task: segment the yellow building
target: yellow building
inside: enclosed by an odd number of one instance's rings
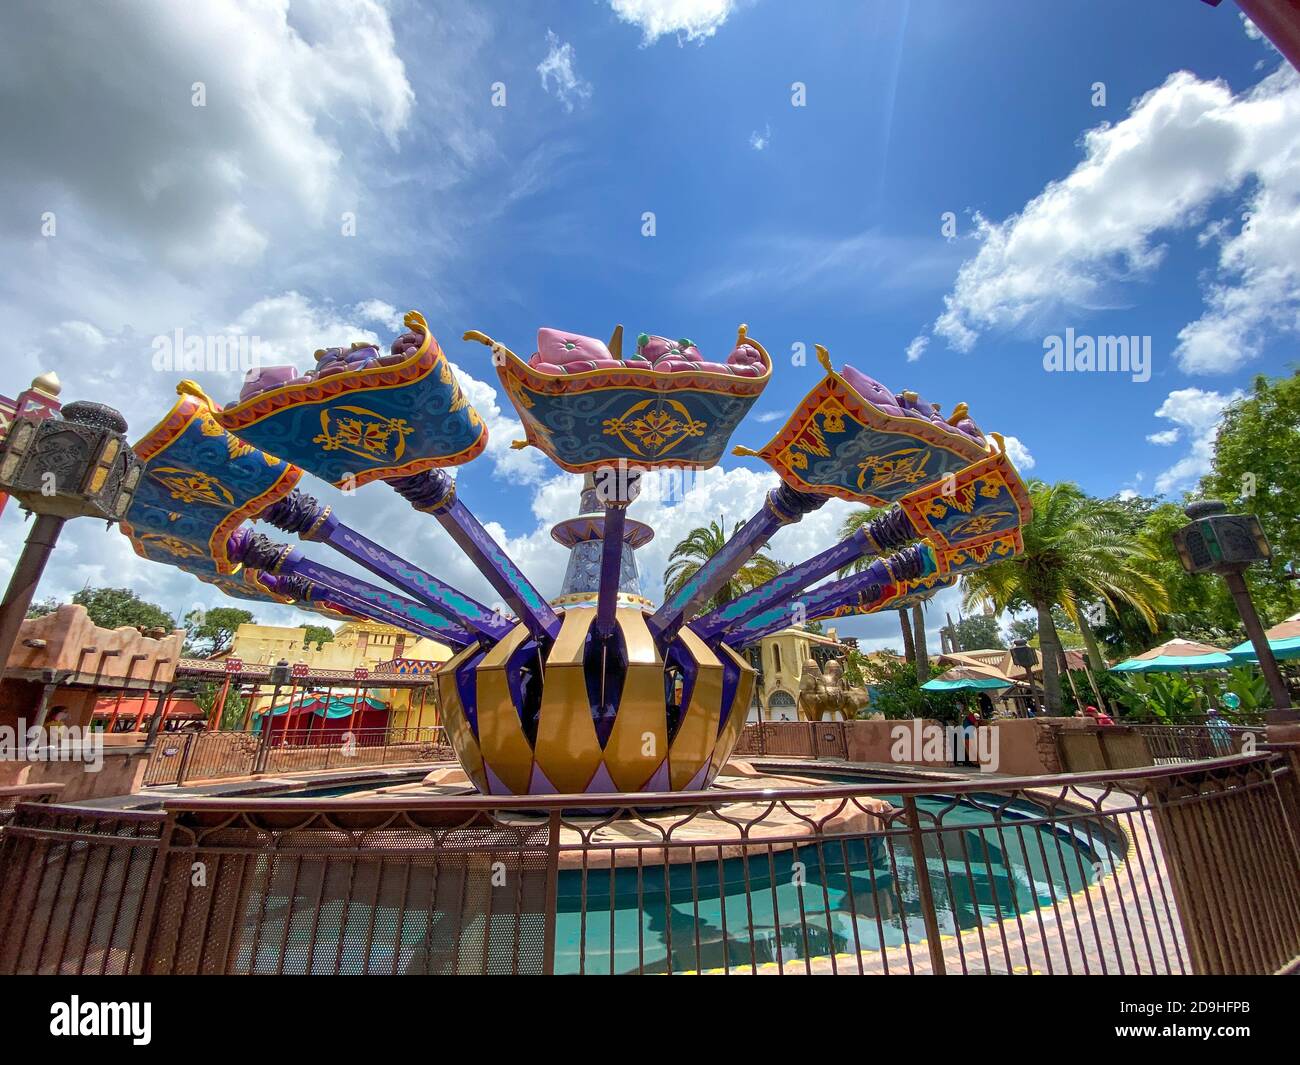
[[[798,696],[805,663],[810,657],[822,667],[832,659],[843,659],[849,647],[840,642],[835,629],[828,629],[824,635],[795,626],[781,630],[761,640],[758,646],[747,649],[746,656],[759,673],[748,717],[748,721],[794,721],[802,719],[798,703]]]
[[[372,673],[383,672],[378,668],[399,659],[429,662],[447,662],[454,652],[447,645],[375,622],[358,620],[344,623],[335,632],[334,639],[319,646],[307,643],[307,630],[303,627],[274,626],[250,623],[239,626],[227,657],[237,658],[248,664],[272,665],[282,660],[295,664],[305,664],[312,669],[350,672],[363,667]],[[390,706],[389,725],[395,728],[425,726],[438,724],[435,687],[431,684],[426,692],[403,689],[371,689]]]

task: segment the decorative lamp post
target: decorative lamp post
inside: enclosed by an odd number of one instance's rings
[[[292,668],[286,659],[282,659],[270,668],[268,678],[273,687],[272,696],[262,723],[261,742],[253,772],[260,772],[264,770],[270,745],[270,735],[274,722],[274,711],[282,688],[293,683]]]
[[[1217,499],[1190,503],[1184,510],[1192,522],[1173,533],[1173,542],[1183,566],[1189,573],[1216,573],[1224,578],[1254,649],[1274,703],[1273,716],[1290,720],[1290,696],[1253,603],[1244,575],[1245,569],[1253,563],[1272,558],[1271,548],[1256,516],[1252,514],[1228,514],[1226,505]]]
[[[140,463],[124,437],[128,426],[118,411],[98,403],[74,402],[62,408],[62,417],[18,417],[0,448],[0,492],[7,493],[36,518],[0,607],[0,677],[44,569],[65,523],[75,517],[96,517],[111,523],[119,521],[129,507],[141,473]]]
[[[1033,678],[1033,668],[1038,660],[1038,656],[1034,649],[1030,647],[1025,639],[1019,638],[1013,641],[1010,651],[1013,663],[1025,669],[1027,683],[1029,687],[1031,708],[1036,699]]]

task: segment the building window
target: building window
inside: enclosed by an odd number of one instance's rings
[[[774,644],[772,648],[774,671],[776,673],[780,673],[782,669],[780,649],[779,645]]]
[[[776,721],[793,721],[798,719],[797,704],[793,696],[781,689],[773,692],[769,700],[769,720]]]

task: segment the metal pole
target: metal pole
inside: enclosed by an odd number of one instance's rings
[[[38,728],[43,728],[48,711],[48,706],[50,698],[59,685],[59,680],[50,680],[43,685],[41,696],[37,706],[37,711],[34,726]]]
[[[1262,672],[1268,685],[1275,709],[1284,711],[1290,709],[1291,701],[1287,686],[1278,667],[1262,625],[1255,608],[1243,572],[1223,573],[1224,578],[1254,649]]]
[[[917,881],[918,893],[926,935],[926,943],[934,975],[946,975],[946,967],[940,930],[934,904],[933,893],[924,846],[924,838],[920,827],[918,809],[915,798],[909,795],[903,797],[904,809]]]
[[[67,519],[46,514],[37,516],[13,573],[4,597],[0,604],[0,679],[2,679],[12,650],[43,572]]]
[[[274,721],[273,712],[277,704],[281,687],[278,683],[274,685],[268,711],[263,715],[261,743],[254,766],[253,772],[256,774],[264,771],[269,749],[269,739]],[[287,708],[285,716],[287,722],[291,712]]]
[[[232,674],[226,674],[222,688],[214,698],[213,707],[205,726],[205,731],[210,731],[219,728],[220,722],[224,714],[227,699],[232,678]]]
[[[245,711],[240,727],[240,731],[249,731],[251,726],[251,721],[255,704],[260,695],[260,682],[254,680],[253,691],[249,696]],[[234,679],[239,680],[241,675],[236,674]],[[265,721],[262,726],[265,727]]]

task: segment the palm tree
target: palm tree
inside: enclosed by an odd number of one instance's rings
[[[1032,607],[1037,616],[1045,695],[1049,714],[1061,714],[1063,707],[1060,678],[1063,649],[1051,612],[1058,604],[1072,621],[1080,623],[1094,666],[1105,667],[1080,605],[1099,600],[1114,606],[1121,602],[1131,605],[1154,631],[1157,614],[1168,606],[1165,588],[1146,570],[1152,560],[1150,551],[1133,533],[1131,515],[1112,501],[1092,498],[1074,484],[1033,481],[1028,484],[1034,515],[1023,530],[1025,550],[1020,556],[963,576],[963,598],[968,607],[990,600],[997,611]]]
[[[673,596],[723,547],[728,538],[724,530],[725,520],[724,516],[705,527],[697,527],[675,546],[669,556],[669,564],[664,574],[665,598]],[[787,567],[781,562],[759,551],[697,611],[697,616],[735,599],[757,586],[774,577]],[[743,523],[736,522],[730,535],[735,535]]]
[[[857,532],[860,528],[888,512],[887,508],[866,507],[851,512],[843,522],[839,531],[839,538],[843,540]],[[917,664],[917,645],[914,639],[913,626],[909,621],[907,608],[897,609],[902,635],[905,660],[910,663]],[[870,566],[875,558],[863,557],[840,569],[839,576],[860,572]],[[925,637],[923,624],[919,624],[918,629],[920,640],[924,641]]]
[[[912,607],[912,626],[914,634],[915,662],[918,679],[918,683],[923,683],[928,679],[929,671],[929,663],[924,616],[924,602],[915,602]]]

